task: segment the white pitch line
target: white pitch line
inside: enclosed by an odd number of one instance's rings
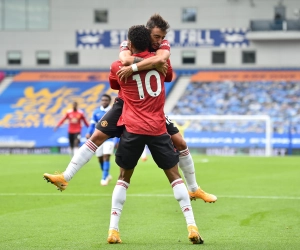
[[[71,194],[73,193],[62,193],[59,192],[55,193],[0,193],[0,196],[71,196],[69,197],[74,196],[84,197],[82,196],[91,197],[109,197],[112,195],[110,194],[92,194],[82,193],[84,194],[77,193]],[[300,200],[300,197],[284,196],[257,196],[237,195],[217,195],[217,197],[222,198],[246,199],[273,199],[278,200],[276,199],[293,200]],[[136,197],[173,197],[173,195],[171,194],[127,194],[127,196]]]

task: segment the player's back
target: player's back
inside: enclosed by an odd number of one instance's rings
[[[165,76],[161,73],[154,69],[148,70],[135,72],[128,78],[126,83],[121,81],[119,81],[122,91],[122,96],[124,100],[124,104],[122,118],[127,130],[132,133],[150,135],[160,135],[166,132],[164,111],[163,110],[165,102],[165,89],[164,84]],[[154,54],[147,52],[143,52],[135,55],[140,57],[147,58],[153,56]]]

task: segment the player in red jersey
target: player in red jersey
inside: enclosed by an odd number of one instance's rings
[[[202,199],[206,202],[214,202],[218,199],[215,195],[207,193],[199,187],[196,180],[194,163],[185,140],[173,122],[166,116],[166,122],[167,130],[171,137],[172,141],[176,148],[180,152],[179,161],[179,165],[184,175],[191,199],[195,200],[198,199]],[[148,21],[146,27],[151,30],[151,42],[150,51],[155,52],[157,57],[156,61],[153,61],[153,67],[155,67],[162,71],[161,64],[170,58],[170,44],[165,38],[169,25],[166,25],[165,22],[159,14],[154,14]],[[121,45],[121,49],[119,57],[123,65],[131,65],[126,67],[122,67],[117,73],[121,80],[126,80],[133,72],[132,64],[140,70],[144,70],[151,61],[151,58],[147,59],[132,55],[132,54],[127,45],[127,41],[124,41]]]
[[[112,107],[98,123],[94,132],[90,138],[85,144],[80,147],[78,151],[73,157],[69,163],[63,174],[50,174],[46,173],[43,175],[45,180],[48,182],[50,182],[56,186],[58,190],[62,191],[66,189],[68,185],[68,183],[73,177],[93,156],[98,147],[103,144],[104,141],[111,137],[120,137],[122,130],[120,127],[117,127],[117,123],[122,113],[123,105],[124,101],[120,98],[116,98],[114,103]],[[159,64],[164,68],[164,72],[166,72],[166,66],[167,65],[163,66],[166,60],[161,58],[160,51],[155,52],[157,55],[150,58],[150,61],[147,62],[148,59],[140,63],[145,64],[146,61],[147,65],[140,66],[140,70],[147,69],[151,69],[155,67],[159,68]],[[169,26],[167,22],[160,17],[162,19],[157,19],[157,14],[149,18],[148,23],[155,23],[155,26],[162,30],[165,35]],[[165,54],[163,50],[161,54]],[[157,42],[154,42],[155,47]],[[147,28],[151,29],[150,27]],[[169,51],[168,54],[169,57]]]
[[[116,126],[123,109],[123,101],[119,95],[112,107],[100,121],[97,125],[97,128],[91,137],[79,150],[78,154],[76,154],[70,162],[63,174],[59,175],[44,174],[44,178],[57,186],[58,189],[62,191],[67,187],[68,183],[86,162],[90,160],[97,148],[107,139],[111,137],[120,137],[123,130]],[[134,62],[139,62],[134,65],[140,70],[152,69],[154,68],[166,74],[166,61],[170,55],[170,46],[167,40],[164,39],[170,26],[160,15],[156,14],[151,16],[146,25],[146,26],[151,32],[151,51],[155,51],[156,55],[146,59],[133,56],[127,47],[127,42],[121,44],[120,60],[122,61],[122,64],[130,64]],[[175,146],[180,153],[179,160],[179,165],[183,173],[189,190],[190,198],[193,199],[201,199],[207,202],[214,202],[218,199],[215,195],[207,193],[198,186],[195,175],[194,163],[186,143],[176,126],[166,117],[166,123],[167,129]],[[117,73],[121,79],[124,79],[133,73],[133,69],[131,65],[120,69]]]
[[[68,129],[68,133],[70,149],[70,154],[73,155],[77,152],[79,146],[81,134],[82,125],[82,121],[88,128],[89,125],[82,111],[78,110],[78,103],[74,101],[73,105],[73,109],[72,110],[68,110],[64,117],[60,120],[54,129],[55,132],[67,119],[69,123]]]
[[[173,73],[168,59],[168,68],[166,76],[156,70],[147,70],[135,72],[126,82],[120,80],[117,76],[117,72],[122,64],[120,61],[116,61],[112,64],[109,79],[112,89],[119,89],[120,96],[124,101],[123,112],[117,125],[125,125],[116,154],[116,162],[120,168],[120,174],[112,196],[112,203],[111,216],[109,230],[108,243],[121,243],[119,232],[119,222],[124,203],[126,200],[126,192],[130,184],[130,180],[139,159],[146,144],[147,144],[155,162],[165,173],[173,189],[174,195],[178,202],[185,217],[189,233],[188,238],[194,244],[202,244],[203,240],[198,231],[195,221],[189,197],[188,191],[178,171],[179,153],[175,149],[166,128],[164,111],[165,95],[164,80],[170,81]],[[147,50],[147,41],[150,41],[150,32],[144,25],[139,25],[130,27],[128,34],[128,45],[134,56],[142,58],[148,58],[155,55]]]

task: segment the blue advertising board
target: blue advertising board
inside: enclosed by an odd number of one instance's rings
[[[88,122],[92,116],[93,111],[100,107],[100,99],[103,94],[107,94],[111,95],[113,101],[117,95],[117,91],[111,89],[108,80],[109,72],[43,72],[39,73],[23,72],[15,77],[13,82],[4,91],[0,96],[0,147],[32,147],[68,147],[68,143],[67,120],[55,133],[53,129],[71,106],[74,101],[78,102],[80,108],[85,114]],[[87,129],[83,124],[82,135],[82,142],[84,142]],[[166,87],[166,92],[170,91],[173,83],[169,83]]]
[[[100,100],[102,95],[106,93],[112,96],[112,99],[117,96],[117,91],[111,89],[105,74],[103,78],[101,74],[54,73],[47,73],[47,75],[42,73],[32,74],[24,74],[23,78],[18,76],[1,95],[0,108],[0,146],[21,145],[27,147],[68,146],[68,134],[67,129],[68,125],[67,121],[55,133],[53,129],[64,115],[67,110],[71,108],[74,101],[78,102],[80,108],[85,114],[88,121],[91,118],[93,111],[100,106]],[[84,127],[82,131],[82,137],[84,138],[86,128]],[[50,78],[47,80],[43,79]]]
[[[190,29],[170,30],[167,34],[166,38],[169,42],[172,47],[226,47],[230,48],[235,47],[246,47],[249,45],[249,41],[246,38],[247,29]],[[127,40],[127,30],[121,29],[123,30],[76,30],[76,48],[92,48],[96,49],[109,48],[118,48],[122,41]]]
[[[219,147],[242,148],[264,148],[266,141],[266,137],[264,133],[236,133],[214,132],[202,132],[184,131],[184,137],[189,147],[199,147],[206,148],[215,147],[213,148]],[[274,133],[272,140],[272,144],[274,148],[289,148],[290,146],[294,148],[300,148],[300,135],[294,135],[291,139],[291,145],[290,143],[289,134],[278,134]]]

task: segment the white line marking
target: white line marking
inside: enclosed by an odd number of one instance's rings
[[[93,194],[81,193],[83,194],[77,193],[62,193],[59,192],[55,193],[0,193],[0,196],[60,196],[58,195],[65,196],[70,196],[70,197],[75,196],[84,197],[82,196],[91,197],[109,197],[112,195],[110,194]],[[225,198],[246,199],[275,199],[294,200],[300,200],[300,197],[294,196],[255,196],[235,195],[217,195],[218,198]],[[136,197],[173,197],[173,195],[171,194],[127,194],[127,196]]]

